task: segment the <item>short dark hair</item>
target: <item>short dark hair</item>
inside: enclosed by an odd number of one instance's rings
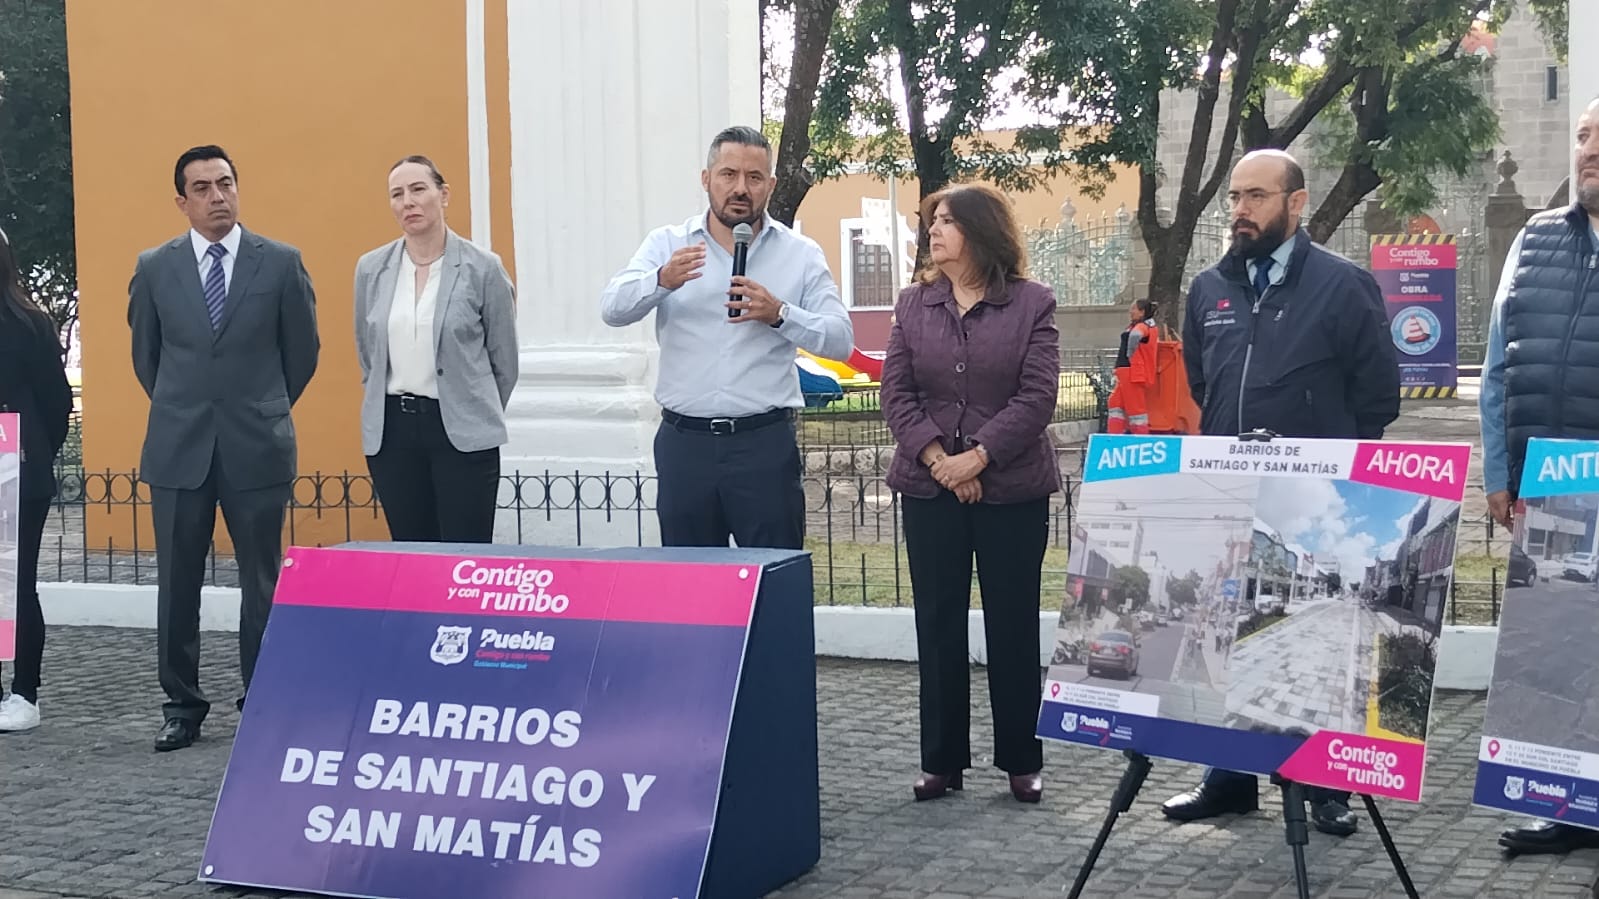
[[[447,184],[445,178],[431,159],[422,155],[409,155],[396,162],[391,166],[390,173],[402,165],[409,163],[420,164],[428,170],[436,186],[442,188]]]
[[[1293,158],[1285,154],[1282,160],[1284,166],[1283,185],[1286,192],[1291,193],[1306,189],[1306,177],[1302,166]]]
[[[1144,298],[1140,298],[1133,301],[1134,308],[1141,310],[1145,318],[1154,318],[1158,312],[1158,303],[1152,299]]]
[[[981,276],[990,291],[1002,294],[1008,282],[1026,277],[1026,254],[1025,245],[1009,199],[995,188],[980,183],[947,186],[926,198],[920,207],[921,229],[930,230],[939,205],[946,205],[950,216],[960,229],[973,273]],[[919,275],[924,284],[936,282],[943,274],[930,263]]]
[[[770,161],[772,154],[772,147],[766,136],[757,129],[747,126],[732,126],[724,129],[715,136],[710,144],[706,166],[707,170],[714,166],[722,146],[729,143],[762,148],[767,152]]]
[[[236,183],[238,179],[236,166],[223,148],[215,145],[203,145],[190,148],[180,155],[174,168],[174,183],[178,196],[186,196],[186,186],[185,169],[193,162],[212,159],[221,159],[227,163]]]

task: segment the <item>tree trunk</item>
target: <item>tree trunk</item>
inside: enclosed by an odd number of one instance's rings
[[[839,6],[839,0],[798,0],[794,5],[794,51],[784,103],[783,126],[778,145],[775,187],[768,206],[771,216],[786,225],[792,226],[803,199],[815,182],[815,176],[804,166],[811,147],[809,131],[815,107],[818,83],[834,18]]]
[[[1367,196],[1381,185],[1383,179],[1367,163],[1351,162],[1344,167],[1337,181],[1320,204],[1306,227],[1313,241],[1323,244],[1334,234],[1345,219]]]

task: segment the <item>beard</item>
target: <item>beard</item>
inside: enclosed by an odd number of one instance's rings
[[[1599,216],[1599,177],[1594,177],[1584,181],[1579,171],[1576,198],[1579,205],[1592,216]]]
[[[1239,219],[1234,222],[1232,228],[1232,243],[1233,251],[1245,259],[1259,259],[1267,257],[1277,250],[1289,237],[1289,218],[1286,206],[1272,219],[1263,225],[1249,219]],[[1242,233],[1239,226],[1248,226],[1254,229],[1255,233]]]
[[[740,224],[748,224],[752,226],[761,221],[764,210],[754,204],[752,198],[747,195],[738,194],[727,197],[720,205],[712,203],[712,212],[719,221],[730,229]],[[741,201],[747,211],[738,213],[731,212],[730,208],[735,201]]]

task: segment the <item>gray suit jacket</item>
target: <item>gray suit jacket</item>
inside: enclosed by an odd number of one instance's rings
[[[501,446],[508,440],[503,412],[518,378],[519,360],[514,288],[498,256],[451,232],[447,235],[433,320],[440,413],[449,441],[460,452],[474,452]],[[356,265],[354,295],[354,327],[364,390],[361,411],[363,452],[370,457],[381,449],[389,367],[388,324],[402,259],[403,237],[363,255]]]
[[[231,486],[240,490],[287,484],[297,475],[295,431],[290,412],[316,371],[319,350],[314,291],[298,250],[243,229],[219,328],[213,333],[189,232],[140,254],[129,288],[129,320],[134,371],[151,402],[140,466],[140,480],[158,488],[195,489],[203,483],[217,453]]]

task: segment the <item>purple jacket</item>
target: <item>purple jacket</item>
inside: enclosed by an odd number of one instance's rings
[[[910,497],[933,498],[942,490],[918,456],[935,439],[951,454],[982,444],[990,460],[980,477],[984,503],[1018,503],[1044,497],[1060,489],[1059,468],[1046,429],[1054,414],[1059,386],[1059,336],[1055,321],[1056,301],[1049,287],[1031,280],[1012,281],[1003,295],[986,297],[961,318],[947,277],[932,284],[915,284],[900,293],[881,381],[881,408],[898,446],[886,480],[890,487]]]

